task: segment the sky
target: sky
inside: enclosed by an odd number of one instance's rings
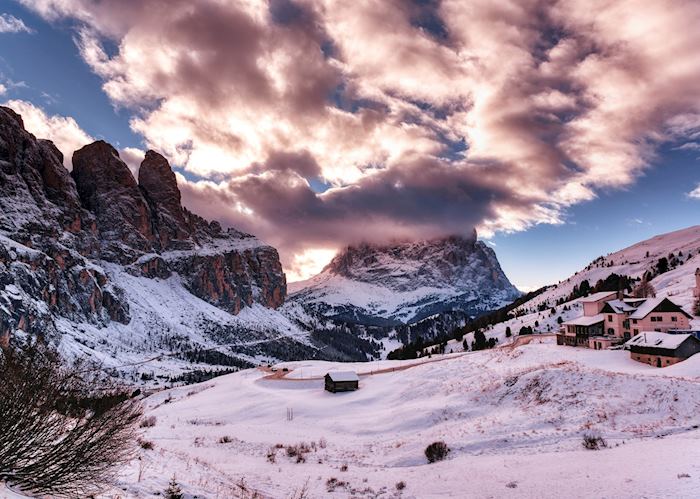
[[[690,0],[526,0],[494,2],[483,0],[268,0],[98,0],[2,0],[0,7],[0,101],[21,113],[29,130],[58,144],[69,170],[72,151],[98,138],[113,143],[134,173],[148,148],[164,153],[176,170],[184,204],[199,214],[256,235],[278,248],[290,282],[317,273],[340,247],[361,242],[427,239],[476,231],[493,247],[511,281],[523,291],[564,279],[596,257],[654,235],[696,224],[700,207],[700,29],[700,3]]]

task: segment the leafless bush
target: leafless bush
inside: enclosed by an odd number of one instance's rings
[[[425,455],[429,463],[433,463],[439,461],[444,460],[447,456],[450,450],[446,443],[442,441],[438,441],[433,443],[426,447],[425,451]]]
[[[296,463],[302,463],[306,462],[306,455],[312,451],[312,447],[304,442],[294,445],[289,445],[285,447],[287,457],[291,458],[295,458]]]
[[[348,470],[348,465],[346,464],[344,464],[340,467],[340,471],[343,472],[347,472]]]
[[[582,444],[586,449],[593,450],[598,450],[607,447],[606,441],[600,436],[595,435],[587,433],[583,435],[583,440]]]
[[[328,492],[334,492],[336,489],[341,488],[347,488],[348,484],[347,482],[339,480],[336,478],[329,478],[326,483],[326,487]]]
[[[404,481],[400,481],[395,484],[395,487],[397,491],[401,491],[405,489],[406,488],[406,484]]]
[[[153,450],[154,448],[154,443],[151,441],[138,439],[138,443],[141,448],[145,450]]]
[[[223,436],[219,439],[219,443],[223,444],[230,443],[232,440],[230,436],[226,435],[224,436]]]
[[[105,386],[105,382],[94,375],[78,369],[62,367],[56,355],[41,347],[30,347],[21,351],[7,350],[0,351],[0,450],[0,481],[7,481],[35,494],[59,496],[86,497],[97,492],[113,480],[116,467],[130,459],[136,448],[137,429],[141,412],[139,404],[120,388],[113,385]]]
[[[145,418],[141,420],[140,427],[142,428],[146,428],[153,427],[157,424],[156,423],[157,420],[155,416],[150,416]]]

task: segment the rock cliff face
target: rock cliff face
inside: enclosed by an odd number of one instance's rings
[[[434,240],[379,246],[366,244],[348,247],[339,253],[319,275],[303,283],[295,283],[291,301],[330,318],[361,324],[382,326],[414,323],[432,315],[450,312],[462,312],[468,316],[497,308],[511,302],[520,294],[504,274],[493,251],[478,239],[475,232],[468,237],[455,236]]]
[[[63,319],[103,326],[112,322],[130,324],[128,291],[113,284],[108,267],[140,277],[165,279],[175,274],[190,293],[233,315],[257,303],[269,308],[279,307],[286,297],[286,282],[276,249],[260,243],[255,237],[231,229],[223,230],[218,222],[209,222],[183,208],[175,176],[164,157],[149,150],[141,166],[138,183],[114,148],[102,140],[86,146],[73,154],[73,170],[70,174],[62,165],[63,157],[51,142],[37,139],[25,130],[21,117],[8,108],[0,107],[0,341],[7,342],[9,335],[17,330],[40,335],[50,335],[56,332],[56,321]]]

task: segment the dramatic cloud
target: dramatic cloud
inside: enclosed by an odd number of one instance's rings
[[[0,84],[0,96],[4,95],[7,91],[7,88],[1,82]]]
[[[42,109],[29,102],[20,100],[11,100],[2,104],[11,108],[22,116],[26,129],[33,133],[36,137],[52,140],[64,156],[64,164],[68,169],[72,169],[71,157],[74,151],[95,140],[80,128],[76,121],[72,117],[52,116],[47,115]]]
[[[24,22],[20,19],[8,14],[0,14],[0,33],[31,33],[34,31],[27,26],[26,26]]]
[[[569,205],[594,198],[598,190],[628,186],[653,163],[659,143],[693,144],[700,136],[700,3],[692,0],[432,0],[296,0],[223,2],[218,0],[20,0],[49,21],[67,18],[76,21],[76,38],[81,55],[104,82],[104,91],[116,105],[133,110],[132,128],[154,147],[201,182],[182,181],[184,202],[197,211],[252,232],[280,248],[288,268],[303,266],[326,250],[359,240],[427,237],[477,228],[482,232],[522,230],[538,223],[561,223]]]

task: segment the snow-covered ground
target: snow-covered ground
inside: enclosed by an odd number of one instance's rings
[[[309,362],[285,364],[291,378],[321,374],[332,369],[365,368],[359,372],[384,371],[380,374],[362,375],[358,392],[332,394],[324,391],[322,380],[271,379],[269,371],[247,370],[203,383],[158,393],[146,399],[147,415],[156,417],[155,426],[145,429],[143,439],[153,442],[155,449],[140,451],[140,458],[122,472],[120,490],[110,491],[110,496],[145,497],[164,490],[172,475],[187,494],[203,497],[266,497],[277,498],[298,497],[303,489],[313,498],[346,497],[697,497],[700,481],[700,357],[660,370],[630,360],[628,351],[597,351],[560,347],[538,338],[534,344],[449,356],[402,370],[386,371],[407,364],[387,361],[359,366]],[[423,450],[430,442],[444,440],[451,450],[446,461],[427,465]],[[597,451],[583,449],[582,443],[585,432],[605,438],[608,447]],[[305,442],[304,463],[287,455],[287,447]]]

